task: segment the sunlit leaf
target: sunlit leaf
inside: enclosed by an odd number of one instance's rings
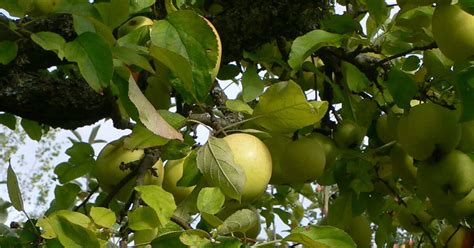
[[[93,206],[90,211],[90,216],[94,222],[94,223],[98,225],[106,228],[110,228],[115,223],[116,219],[115,213],[111,210],[107,208],[99,207],[95,207]]]
[[[349,248],[353,248],[357,247],[353,240],[348,234],[341,230],[337,228],[330,226],[310,226],[308,227],[298,227],[292,230],[290,235],[284,238],[287,241],[292,241],[297,242],[305,246],[319,248],[328,247]]]
[[[31,35],[31,39],[36,43],[46,50],[52,51],[56,53],[60,59],[64,59],[64,48],[66,44],[66,42],[64,38],[58,34],[51,32],[39,32]]]
[[[128,213],[128,217],[129,223],[128,225],[130,229],[135,230],[144,230],[151,229],[155,228],[159,226],[160,222],[157,215],[155,210],[152,208],[147,206],[143,206],[136,209]]]
[[[207,187],[200,190],[197,201],[197,207],[200,212],[206,212],[204,213],[214,214],[218,213],[221,209],[225,201],[225,196],[221,191],[219,188],[209,187]]]
[[[259,217],[255,211],[248,209],[243,209],[237,211],[231,215],[217,228],[217,231],[220,235],[235,232],[243,232],[243,233],[247,231],[253,227],[258,224],[258,219]]]
[[[149,206],[154,209],[158,217],[160,224],[164,225],[169,222],[172,215],[176,208],[176,204],[175,204],[173,195],[168,192],[164,191],[160,186],[154,185],[145,185],[141,186],[138,186],[134,189],[141,193],[141,197],[144,202]]]

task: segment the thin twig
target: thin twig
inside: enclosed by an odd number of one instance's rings
[[[386,63],[392,60],[397,58],[402,57],[415,51],[422,51],[437,48],[437,44],[434,42],[428,45],[420,47],[414,47],[404,52],[390,56],[381,60],[377,62],[376,66],[381,66]]]
[[[98,184],[95,188],[90,191],[88,195],[79,205],[74,207],[73,211],[78,211],[81,207],[85,206],[90,199],[94,193],[96,193],[99,188]]]

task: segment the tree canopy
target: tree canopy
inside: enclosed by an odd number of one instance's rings
[[[338,247],[474,247],[474,47],[474,1],[426,0],[388,2],[384,0],[311,1],[217,0],[94,0],[0,0],[0,5],[9,15],[0,15],[0,123],[17,133],[25,132],[33,140],[46,142],[55,150],[54,129],[73,130],[106,119],[112,121],[115,128],[129,130],[130,134],[111,140],[98,154],[93,148],[98,128],[93,129],[89,140],[73,139],[64,155],[68,158],[54,167],[54,198],[39,216],[31,216],[23,203],[26,189],[20,187],[15,171],[20,165],[10,162],[4,167],[8,198],[0,201],[0,216],[13,209],[24,214],[27,219],[0,225],[0,247]],[[209,135],[205,142],[198,142],[198,126],[208,129]],[[1,158],[6,162],[14,149],[2,149]],[[229,97],[229,85],[238,86],[237,97]],[[18,141],[1,138],[3,146]]]

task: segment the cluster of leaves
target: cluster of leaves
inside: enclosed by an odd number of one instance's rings
[[[219,35],[201,14],[206,11],[201,1],[134,1],[122,0],[100,1],[62,0],[48,16],[63,12],[72,16],[76,38],[70,41],[54,32],[27,33],[24,27],[49,16],[29,17],[25,1],[0,1],[0,7],[30,22],[10,21],[2,26],[22,38],[0,40],[0,63],[7,65],[16,59],[19,40],[30,39],[46,51],[53,51],[63,63],[54,70],[72,74],[80,74],[91,88],[111,99],[122,122],[132,121],[132,133],[123,141],[128,149],[158,149],[161,160],[173,160],[186,157],[183,175],[178,184],[182,186],[196,186],[190,196],[177,205],[172,194],[155,185],[137,185],[131,198],[125,203],[113,199],[116,192],[101,192],[93,175],[95,154],[90,143],[75,140],[66,153],[70,158],[56,167],[54,172],[60,184],[55,189],[55,199],[43,217],[9,227],[1,225],[0,245],[7,247],[27,246],[58,247],[102,247],[118,242],[123,248],[143,231],[150,231],[152,238],[147,243],[154,247],[228,247],[239,247],[243,245],[268,246],[299,243],[309,247],[355,247],[359,240],[350,221],[361,216],[368,219],[378,246],[397,244],[405,238],[436,247],[435,237],[447,222],[440,217],[434,222],[416,224],[422,232],[402,232],[395,216],[404,207],[415,216],[426,199],[384,165],[394,141],[386,143],[376,134],[376,121],[382,113],[392,113],[395,107],[408,111],[412,100],[429,101],[451,108],[461,108],[461,120],[474,120],[473,72],[473,62],[452,63],[436,47],[430,29],[434,1],[389,6],[382,0],[361,1],[343,1],[347,11],[340,15],[330,12],[321,23],[321,29],[314,30],[282,45],[275,41],[265,44],[255,52],[244,52],[243,60],[221,65],[217,78],[241,85],[242,90],[236,99],[228,100],[215,93],[220,91],[213,74],[220,61],[221,51]],[[247,132],[264,139],[276,134],[292,135],[295,139],[315,131],[332,137],[338,123],[352,121],[364,131],[367,142],[354,145],[342,144],[336,161],[317,182],[275,186],[251,205],[259,210],[268,232],[264,241],[229,235],[250,230],[260,219],[248,205],[223,220],[216,215],[229,199],[240,200],[245,179],[242,169],[234,162],[229,148],[220,137],[231,132]],[[26,214],[16,176],[10,166],[7,180],[11,205],[17,210]],[[119,38],[116,29],[133,16],[146,15],[155,18],[154,23],[137,28]],[[211,130],[211,137],[203,147],[195,142],[197,125],[203,125]],[[24,120],[22,124],[30,136],[39,139],[45,130],[41,125]],[[275,220],[278,216],[291,230],[289,234],[275,233]],[[472,13],[472,2],[458,1],[465,10]],[[473,225],[472,218],[449,224]],[[390,12],[395,7],[401,7],[400,11],[391,17]],[[158,16],[165,6],[168,13],[164,18]],[[360,21],[366,15],[368,19],[363,30]],[[11,116],[0,121],[11,126]],[[415,200],[405,203],[406,196]],[[84,178],[87,182],[85,186],[80,183]]]

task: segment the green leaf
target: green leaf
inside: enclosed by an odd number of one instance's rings
[[[172,70],[175,75],[182,81],[176,88],[187,102],[201,102],[207,97],[213,83],[211,74],[219,60],[219,53],[218,38],[205,19],[193,11],[184,10],[170,13],[165,20],[159,20],[154,24],[150,35],[152,44],[155,48],[151,50],[152,56],[160,61]],[[178,62],[185,67],[176,66]]]
[[[128,222],[129,220],[128,227],[131,229],[136,231],[139,230],[143,230],[152,229],[158,227],[160,222],[156,213],[156,212],[153,208],[146,206],[142,206],[128,213]]]
[[[214,215],[206,213],[207,212],[202,212],[201,214],[201,218],[203,219],[210,225],[214,228],[215,228],[221,225],[224,222],[221,219]]]
[[[244,233],[249,230],[253,227],[258,224],[258,220],[259,216],[255,211],[248,209],[243,209],[237,211],[228,217],[217,229],[217,233],[221,235],[236,232],[240,232]]]
[[[87,143],[81,142],[75,142],[71,147],[66,150],[66,154],[70,156],[69,161],[61,163],[54,169],[54,172],[58,177],[60,183],[65,183],[80,177],[92,171],[93,167],[95,164],[94,155],[94,151],[91,145]]]
[[[244,172],[240,165],[235,164],[232,152],[229,146],[223,139],[217,138],[211,136],[206,144],[199,149],[197,156],[197,166],[206,179],[206,180],[211,186],[220,188],[224,194],[233,199],[240,200],[243,189],[246,179]]]
[[[51,32],[37,32],[39,33],[35,33],[30,36],[33,41],[40,46],[45,50],[52,51],[56,53],[60,59],[63,59],[65,55],[64,54],[64,50],[66,43],[65,39],[61,36],[58,34]]]
[[[467,12],[471,14],[472,15],[474,15],[474,1],[470,0],[458,0],[458,2],[462,9]]]
[[[370,15],[375,21],[377,25],[379,25],[383,24],[386,20],[388,16],[389,11],[387,7],[385,0],[366,0],[367,4],[367,7]]]
[[[290,53],[288,63],[294,71],[298,71],[305,60],[309,56],[322,47],[327,46],[340,46],[343,36],[338,34],[330,33],[323,30],[314,30],[302,36],[296,38],[293,42]]]
[[[14,131],[16,128],[16,117],[14,115],[7,113],[3,113],[1,114],[0,115],[0,124],[2,124],[9,128],[10,129]]]
[[[207,187],[200,190],[197,200],[197,207],[200,212],[202,212],[212,214],[217,214],[221,209],[224,204],[225,200],[225,196],[219,188],[211,187]]]
[[[24,208],[22,196],[18,182],[18,180],[16,174],[10,164],[7,171],[7,184],[8,194],[11,202],[14,208],[18,211],[24,211]]]
[[[280,82],[269,87],[265,93],[260,97],[260,101],[254,109],[252,118],[256,124],[271,132],[290,133],[296,130],[316,123],[324,116],[326,110],[315,108],[315,106],[307,102],[305,95],[299,86],[293,81],[287,82]]]
[[[151,73],[155,73],[154,69],[152,67],[148,61],[145,57],[139,54],[141,52],[137,49],[135,49],[127,47],[121,47],[117,46],[112,48],[112,53],[114,57],[120,60],[124,63],[128,65],[135,65],[140,67]]]
[[[353,248],[357,247],[356,245],[350,236],[342,230],[331,226],[311,226],[307,227],[298,227],[292,230],[290,235],[289,235],[283,240],[297,242],[301,244],[306,247],[322,247]]]
[[[398,69],[394,68],[389,72],[387,83],[386,83],[391,95],[392,95],[396,104],[401,108],[408,109],[410,106],[410,102],[413,97],[418,93],[418,89],[413,79],[409,75]]]
[[[95,33],[89,32],[85,32],[80,35],[73,41],[66,44],[65,49],[65,56],[67,60],[78,63],[80,72],[88,83],[95,91],[100,92],[109,85],[112,78],[113,70],[112,54],[109,46],[100,36]]]
[[[76,184],[72,183],[68,183],[63,185],[58,185],[56,186],[54,191],[55,197],[53,201],[51,202],[51,206],[48,210],[47,213],[52,213],[59,210],[63,210],[70,209],[74,204],[76,200],[77,194],[81,191],[80,187]]]
[[[18,50],[18,46],[15,42],[6,40],[8,41],[0,41],[0,63],[4,65],[6,65],[8,64],[16,58]]]
[[[129,15],[129,0],[112,0],[109,2],[100,2],[93,4],[99,12],[102,18],[102,22],[112,29],[117,27],[128,19]]]
[[[474,65],[465,69],[456,75],[456,80],[458,92],[460,96],[462,104],[462,112],[461,116],[460,121],[467,121],[474,120],[474,108],[471,106],[474,106]]]
[[[242,97],[244,102],[248,102],[253,100],[260,96],[263,91],[265,86],[263,81],[257,73],[257,69],[256,66],[249,66],[245,72],[243,73],[242,80]]]
[[[42,133],[42,129],[41,125],[37,122],[26,119],[23,118],[21,121],[21,125],[30,138],[33,140],[39,141],[41,139]]]
[[[8,217],[8,208],[13,205],[9,202],[5,201],[4,200],[0,198],[0,223],[5,223],[7,221]],[[5,234],[1,231],[1,227],[0,230],[0,235]]]
[[[406,58],[402,66],[402,69],[405,71],[413,71],[418,69],[420,65],[420,59],[418,56],[414,56],[414,55]]]
[[[126,137],[124,141],[126,148],[131,149],[142,149],[152,147],[161,146],[167,143],[169,140],[155,134],[140,124],[136,124],[133,129],[132,134]]]
[[[223,80],[229,80],[233,79],[239,75],[241,71],[240,72],[240,68],[236,65],[232,64],[226,64],[221,66],[217,76],[218,79]]]
[[[350,90],[357,93],[360,92],[364,91],[370,84],[369,80],[364,73],[361,72],[357,67],[350,63],[346,62],[343,61],[342,64],[342,68],[341,68],[343,76],[344,81],[347,85]]]
[[[130,14],[133,14],[143,10],[155,4],[155,0],[131,0],[129,4],[129,10]]]
[[[66,247],[71,248],[78,247],[78,248],[82,247],[99,248],[100,246],[99,242],[94,233],[90,230],[78,224],[73,223],[67,218],[58,214],[57,218],[53,218],[52,225],[54,230],[57,235],[60,242]]]
[[[3,0],[1,1],[0,2],[0,8],[8,11],[10,15],[19,17],[24,16],[26,10],[21,6],[20,1],[16,0]]]
[[[116,218],[115,213],[111,210],[107,208],[99,207],[92,206],[89,214],[92,219],[94,223],[102,227],[109,228],[111,228],[114,223],[116,222]]]
[[[134,189],[141,193],[141,197],[144,202],[149,206],[154,209],[158,217],[160,224],[164,225],[169,222],[176,208],[173,195],[169,193],[164,190],[159,186],[155,185],[145,185],[141,186],[138,186]]]
[[[206,244],[210,243],[210,237],[209,233],[199,229],[192,229],[184,231],[180,236],[179,239],[183,244],[190,246],[188,247],[199,247]]]
[[[183,140],[182,135],[167,122],[165,120],[156,110],[153,106],[143,94],[133,78],[130,75],[129,81],[128,94],[129,98],[134,104],[138,111],[140,120],[147,129],[151,131],[155,134],[167,139],[172,139]]]
[[[362,28],[359,22],[355,20],[354,19],[350,14],[346,12],[342,15],[333,15],[331,16],[327,19],[322,20],[322,25],[323,29],[332,32],[340,34],[350,33],[357,32],[362,32]]]
[[[177,185],[177,186],[186,187],[192,186],[197,184],[201,178],[202,176],[197,166],[197,150],[194,150],[186,156],[183,166],[183,173],[182,177],[178,180]]]
[[[226,103],[226,107],[230,110],[236,112],[240,112],[245,113],[250,115],[253,113],[253,109],[246,103],[241,100],[235,99],[237,100],[227,100]]]
[[[175,232],[169,232],[159,236],[160,237],[155,238],[151,243],[152,248],[171,248],[169,247],[178,248],[188,248],[188,246],[184,245],[180,240],[179,238],[182,232],[181,231],[177,231]]]

